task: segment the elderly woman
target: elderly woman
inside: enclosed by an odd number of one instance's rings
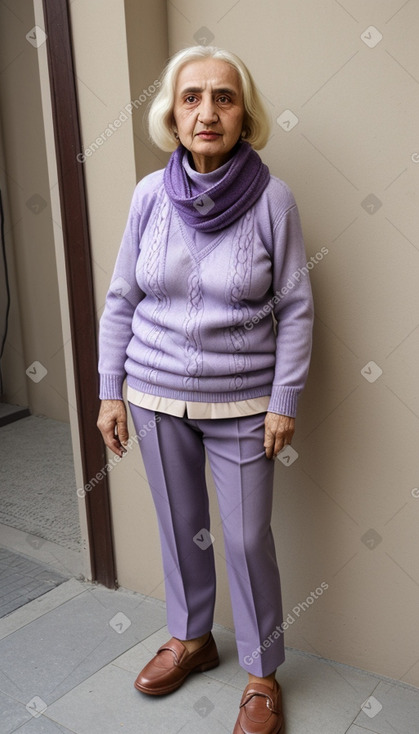
[[[267,144],[269,121],[252,78],[242,61],[231,53],[211,47],[192,47],[175,54],[164,71],[161,87],[149,110],[150,138],[164,151],[173,151],[166,168],[147,175],[136,187],[100,326],[101,406],[98,423],[107,446],[121,457],[128,439],[127,420],[122,388],[125,377],[130,408],[157,514],[165,577],[168,628],[172,637],[139,674],[134,686],[144,693],[154,695],[171,693],[183,684],[189,673],[208,670],[220,664],[212,632],[215,592],[214,558],[205,477],[205,450],[216,488],[222,525],[239,663],[249,674],[234,733],[277,734],[282,728],[281,690],[274,674],[284,658],[280,581],[271,526],[274,458],[293,438],[297,400],[306,380],[311,352],[312,302],[309,279],[302,274],[306,260],[297,206],[288,186],[271,174],[255,150]]]

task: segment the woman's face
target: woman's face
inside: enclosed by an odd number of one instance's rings
[[[231,151],[241,136],[245,112],[240,79],[236,69],[226,62],[218,59],[206,58],[185,64],[179,71],[175,88],[175,97],[173,113],[173,128],[178,134],[181,143],[191,152],[196,170],[203,173],[213,171],[229,159]]]

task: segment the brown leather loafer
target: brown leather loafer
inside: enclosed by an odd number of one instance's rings
[[[282,701],[281,690],[279,685],[276,680],[273,690],[264,684],[254,683],[249,684],[244,690],[240,705],[240,712],[234,729],[233,734],[280,734],[283,724]]]
[[[138,676],[134,684],[136,688],[144,693],[152,695],[161,695],[173,692],[180,687],[188,675],[192,672],[202,672],[218,666],[219,660],[217,648],[211,632],[207,642],[195,652],[189,654],[183,643],[173,637],[158,649],[156,656],[145,666]]]

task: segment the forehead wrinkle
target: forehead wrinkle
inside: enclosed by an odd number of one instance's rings
[[[225,86],[220,87],[211,88],[213,93],[224,93],[228,94],[232,96],[238,94],[238,91]],[[181,94],[194,93],[202,93],[205,89],[204,87],[192,85],[184,88],[181,92]]]
[[[186,64],[179,70],[175,84],[175,93],[179,93],[180,89],[182,94],[187,90],[203,93],[204,89],[209,87],[213,90],[220,91],[229,91],[229,93],[234,93],[237,98],[242,94],[242,86],[239,74],[236,69],[226,62],[214,59],[215,65],[206,60],[197,60]]]

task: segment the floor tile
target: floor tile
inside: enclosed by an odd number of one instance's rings
[[[31,718],[31,714],[26,710],[25,706],[0,691],[1,730],[2,734],[10,734],[18,729],[26,721]]]
[[[381,681],[373,691],[372,698],[368,700],[361,710],[354,723],[378,734],[417,734],[419,730],[419,689]]]
[[[34,696],[38,696],[48,704],[60,697],[122,653],[165,624],[165,605],[138,594],[120,593],[94,586],[87,590],[24,627],[9,635],[0,642],[0,689],[26,705]]]
[[[47,613],[72,598],[86,591],[87,584],[74,579],[69,579],[44,595],[21,607],[6,617],[0,619],[0,640],[24,626]]]
[[[66,581],[69,577],[57,572],[40,562],[19,553],[13,552],[5,547],[0,547],[0,617],[3,617],[32,600],[45,594],[53,588]]]
[[[129,734],[199,734],[231,734],[237,715],[240,696],[237,690],[213,680],[202,674],[191,675],[185,685],[170,696],[153,697],[142,694],[134,689],[132,674],[115,665],[110,664],[48,708],[46,715],[53,720],[73,728],[79,734],[114,734],[119,731]]]
[[[286,649],[286,662],[278,670],[277,677],[283,689],[285,718],[287,723],[286,734],[345,734],[357,715],[363,702],[372,692],[377,684],[377,679],[373,676],[353,668],[324,660],[298,651]]]
[[[26,723],[13,734],[75,734],[75,730],[66,728],[62,725],[47,718],[43,714],[38,718],[31,717],[31,720]],[[91,734],[94,734],[93,730]]]

